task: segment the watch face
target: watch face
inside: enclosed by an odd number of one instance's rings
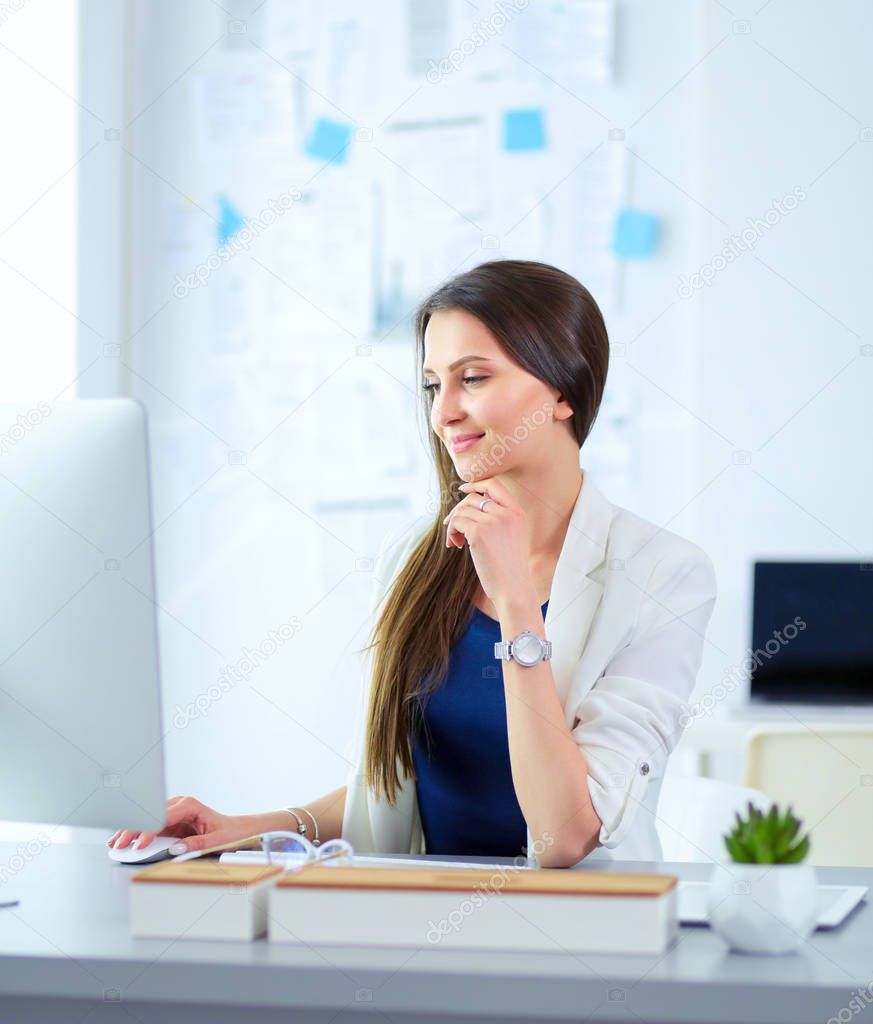
[[[529,633],[520,635],[513,644],[513,654],[517,661],[525,665],[532,665],[537,663],[541,660],[542,654],[542,645],[540,639],[533,634]]]

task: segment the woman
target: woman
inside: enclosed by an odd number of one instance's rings
[[[661,852],[655,828],[657,798],[668,757],[679,736],[683,704],[693,689],[717,590],[711,561],[699,547],[609,502],[580,467],[579,453],[596,419],[607,377],[609,342],[601,313],[589,292],[567,273],[539,262],[493,261],[456,276],[427,299],[416,314],[416,353],[441,497],[437,516],[424,515],[399,537],[384,544],[377,561],[367,708],[348,784],[305,807],[235,818],[220,815],[189,797],[170,800],[165,834],[194,835],[185,844],[191,850],[274,828],[296,828],[321,841],[342,835],[360,852],[525,856],[545,867],[570,866],[587,857],[659,860]],[[124,846],[133,833],[115,833]]]

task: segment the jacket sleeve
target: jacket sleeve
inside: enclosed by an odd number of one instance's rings
[[[687,542],[657,562],[644,592],[629,642],[615,654],[575,710],[573,734],[586,758],[590,797],[602,824],[598,844],[612,849],[626,837],[649,785],[663,776],[668,758],[681,733],[682,716],[693,691],[702,656],[705,634],[717,596],[715,573],[710,559],[698,546]]]

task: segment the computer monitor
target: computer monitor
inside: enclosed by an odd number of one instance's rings
[[[165,821],[166,802],[146,414],[139,402],[124,398],[0,403],[0,771],[0,820],[159,831]]]
[[[762,561],[755,563],[752,623],[752,664],[750,697],[753,702],[865,705],[873,703],[873,562],[855,561],[837,562]]]

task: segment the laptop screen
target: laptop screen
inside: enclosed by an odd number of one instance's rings
[[[873,563],[851,562],[759,562],[755,563],[752,629],[751,699],[761,701],[810,703],[873,704]]]

